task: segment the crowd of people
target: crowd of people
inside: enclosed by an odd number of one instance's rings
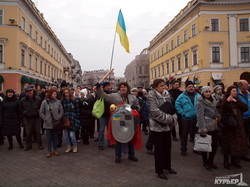
[[[105,82],[99,83],[91,90],[79,86],[73,89],[63,82],[59,89],[56,85],[49,88],[42,88],[38,91],[32,86],[28,86],[23,92],[19,94],[12,89],[7,89],[5,93],[1,93],[0,98],[0,144],[3,144],[6,136],[9,144],[8,149],[13,150],[13,136],[15,136],[20,148],[29,151],[35,142],[39,149],[44,149],[41,134],[45,133],[46,137],[47,151],[46,157],[49,158],[53,155],[60,155],[58,148],[63,145],[63,138],[66,145],[65,153],[78,153],[77,144],[82,141],[83,144],[89,144],[89,138],[94,138],[96,120],[97,124],[98,138],[94,141],[98,141],[98,150],[105,150],[105,140],[110,147],[115,147],[115,163],[119,164],[121,162],[122,152],[128,153],[128,159],[135,162],[139,160],[135,155],[136,142],[132,140],[126,143],[117,141],[113,144],[105,138],[105,131],[107,132],[111,118],[110,105],[114,104],[116,107],[122,104],[129,104],[133,110],[138,112],[138,122],[140,131],[148,136],[145,145],[148,154],[153,154],[155,162],[155,171],[160,179],[167,179],[167,173],[174,174],[178,173],[171,167],[171,141],[180,141],[180,154],[184,157],[188,155],[188,142],[194,143],[195,133],[203,137],[210,135],[212,138],[212,151],[208,153],[192,151],[201,155],[203,166],[206,170],[218,169],[214,159],[217,152],[218,146],[221,146],[221,151],[224,156],[224,166],[227,170],[231,167],[241,168],[240,159],[250,161],[247,155],[250,144],[250,100],[249,83],[245,80],[239,80],[236,85],[229,86],[225,89],[223,83],[217,85],[212,88],[208,86],[200,86],[197,89],[192,81],[187,81],[185,85],[185,89],[180,89],[181,83],[177,80],[173,80],[169,86],[163,79],[156,79],[149,90],[139,87],[130,89],[129,85],[125,82],[119,83],[117,92],[111,92],[112,88],[109,82]],[[104,113],[98,120],[92,114],[93,107],[95,103],[100,97],[104,97]],[[231,128],[227,128],[222,122],[233,117],[237,123],[235,127]],[[135,136],[139,136],[136,128]],[[177,136],[177,130],[179,134],[179,140]]]

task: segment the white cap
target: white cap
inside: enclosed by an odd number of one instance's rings
[[[88,90],[85,88],[81,90],[80,93],[83,93],[86,97],[88,93]]]

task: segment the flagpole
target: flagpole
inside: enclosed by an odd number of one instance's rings
[[[116,30],[115,30],[113,44],[111,57],[110,70],[112,69],[112,65],[113,59],[114,49],[116,36]]]

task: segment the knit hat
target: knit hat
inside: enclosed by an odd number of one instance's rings
[[[137,88],[133,88],[132,87],[131,92],[138,91],[138,89]]]
[[[144,89],[142,90],[143,94],[143,95],[147,95],[149,93]]]
[[[103,84],[103,88],[111,84],[108,82],[103,82],[102,86]]]
[[[83,89],[79,92],[84,94],[84,96],[87,96],[88,92],[89,91],[85,88]]]
[[[6,95],[8,93],[14,93],[16,92],[12,89],[7,89],[6,91]]]
[[[186,83],[186,87],[188,87],[190,85],[194,85],[193,81],[189,81]]]
[[[210,87],[208,86],[203,86],[201,89],[201,94],[202,94],[207,91],[211,91]]]
[[[217,92],[218,89],[222,88],[221,85],[216,85],[214,88],[214,92]]]

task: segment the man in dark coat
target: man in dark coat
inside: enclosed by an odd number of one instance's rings
[[[174,105],[175,103],[175,102],[179,95],[183,93],[182,92],[179,88],[180,88],[180,82],[177,80],[176,80],[172,82],[172,89],[169,90],[169,94],[170,94],[174,101]],[[181,115],[179,114],[177,114],[178,118],[179,131],[179,135],[181,138],[182,124]],[[174,126],[171,132],[173,137],[174,142],[175,141],[179,141],[178,140],[176,136],[176,131],[175,126]]]
[[[29,87],[25,89],[26,95],[25,97],[21,99],[20,104],[20,108],[22,112],[22,117],[26,133],[27,135],[25,152],[31,149],[32,147],[32,132],[35,132],[36,136],[36,139],[39,149],[43,149],[41,137],[40,132],[40,122],[39,111],[41,103],[41,101],[40,97],[34,95],[33,90],[33,88]]]

